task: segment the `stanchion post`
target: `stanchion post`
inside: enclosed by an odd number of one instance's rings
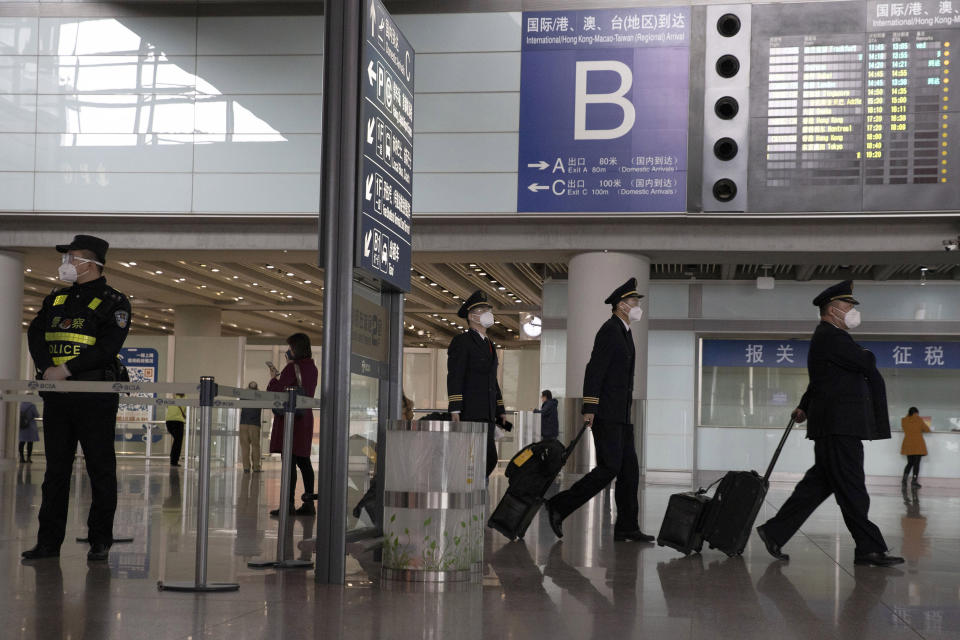
[[[293,469],[293,437],[298,387],[287,387],[287,399],[285,403],[281,474],[281,497],[280,501],[276,561],[248,562],[248,567],[255,568],[307,568],[313,565],[312,561],[287,559],[287,534],[290,524],[290,513],[292,506],[292,500],[290,494],[294,486],[295,479],[292,475]]]
[[[213,402],[217,392],[213,376],[201,377],[199,402],[200,410],[200,440],[198,478],[198,507],[195,578],[194,583],[168,583],[158,582],[158,588],[162,590],[199,592],[224,591],[234,591],[239,589],[238,583],[217,583],[207,584],[207,567],[209,508],[210,453]]]

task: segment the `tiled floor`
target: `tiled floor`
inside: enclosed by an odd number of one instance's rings
[[[197,595],[157,591],[158,579],[190,581],[194,574],[195,475],[190,469],[172,470],[158,463],[126,462],[120,468],[120,501],[115,532],[135,536],[133,544],[113,546],[109,565],[87,566],[85,546],[71,541],[84,530],[90,488],[81,467],[77,466],[67,542],[59,559],[22,564],[18,554],[34,544],[43,462],[27,466],[0,466],[0,613],[0,639],[245,638],[551,639],[580,638],[765,638],[960,638],[960,499],[953,490],[922,488],[915,497],[901,494],[898,487],[873,487],[872,517],[882,529],[892,550],[908,558],[898,570],[853,567],[852,542],[833,503],[826,502],[786,548],[792,557],[788,565],[772,561],[754,535],[742,558],[728,558],[714,550],[685,558],[665,547],[612,542],[610,497],[604,493],[565,522],[566,539],[558,543],[541,516],[522,542],[510,543],[488,531],[483,582],[440,593],[406,591],[379,585],[370,554],[348,559],[348,587],[316,586],[310,571],[248,570],[247,559],[275,554],[277,522],[266,515],[279,495],[279,471],[275,465],[260,475],[218,471],[212,481],[209,581],[238,581],[238,592]],[[668,497],[678,487],[648,486],[641,491],[645,530],[656,534]],[[314,518],[295,518],[293,550],[298,557],[309,557],[309,547],[298,543],[313,534]],[[786,498],[789,486],[774,486],[761,519]],[[502,476],[490,486],[494,495],[505,489]]]

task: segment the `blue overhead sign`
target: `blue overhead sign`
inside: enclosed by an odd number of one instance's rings
[[[362,158],[359,176],[357,266],[404,291],[410,290],[413,143],[413,121],[414,51],[398,28],[380,0],[368,0],[364,19],[361,65],[361,92],[360,145]]]
[[[690,7],[679,7],[602,10],[523,12],[518,187],[517,212],[669,212],[686,210],[686,182],[689,74]]]
[[[777,368],[787,367],[806,368],[809,349],[809,340],[703,340],[702,366],[752,367]],[[947,369],[960,369],[960,342],[939,341],[858,341],[859,345],[869,350],[876,356],[878,368]]]

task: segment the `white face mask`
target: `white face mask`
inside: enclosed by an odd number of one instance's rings
[[[61,281],[72,283],[76,282],[78,277],[78,273],[75,265],[69,261],[61,264],[58,270],[58,276]]]
[[[485,328],[490,328],[495,322],[494,314],[490,311],[485,311],[479,316],[478,321],[481,326]]]
[[[642,318],[643,314],[643,309],[638,306],[634,307],[631,307],[628,316],[631,323],[639,322]]]
[[[856,329],[861,323],[861,314],[856,308],[852,308],[844,313],[844,323],[848,329]]]

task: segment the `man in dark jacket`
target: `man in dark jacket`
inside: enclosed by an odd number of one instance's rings
[[[641,320],[642,312],[636,279],[631,278],[612,293],[604,302],[612,306],[613,314],[601,327],[596,336],[591,356],[586,368],[583,389],[584,397],[582,411],[585,422],[591,425],[598,465],[569,489],[554,496],[546,504],[551,528],[558,537],[562,537],[562,520],[593,497],[616,478],[615,493],[617,519],[614,528],[614,541],[652,542],[654,538],[640,531],[638,498],[639,466],[635,447],[631,413],[635,360],[635,349],[629,323]]]
[[[120,371],[118,355],[128,333],[131,316],[131,305],[123,294],[108,286],[102,274],[108,243],[94,236],[77,235],[70,244],[55,247],[64,256],[59,271],[60,279],[71,284],[48,295],[28,329],[29,350],[35,364],[38,379],[93,381],[118,380]],[[117,501],[116,461],[114,439],[118,400],[118,394],[45,392],[43,413],[44,447],[47,463],[42,489],[37,545],[21,554],[26,561],[59,556],[66,529],[70,486],[77,443],[82,447],[91,484],[92,498],[88,520],[88,536],[91,546],[87,558],[92,561],[107,561],[112,540],[112,529]]]
[[[815,462],[775,516],[757,530],[769,553],[780,560],[789,560],[781,548],[825,499],[833,493],[856,544],[854,563],[860,565],[889,566],[903,562],[903,558],[887,555],[887,547],[879,528],[868,519],[869,499],[864,480],[862,440],[889,439],[890,430],[884,381],[877,369],[875,355],[855,343],[847,331],[860,325],[858,301],[852,297],[852,281],[844,281],[828,288],[814,299],[813,304],[819,307],[821,320],[813,335],[808,356],[809,385],[793,415],[799,424],[809,419],[807,437],[815,441]]]
[[[549,390],[543,390],[541,397],[541,407],[533,412],[541,414],[541,438],[544,440],[556,440],[559,434],[559,425],[557,409],[558,405],[558,401],[552,397],[552,392]]]
[[[502,419],[505,409],[497,378],[498,359],[495,345],[485,332],[494,324],[492,308],[483,292],[477,289],[462,305],[457,316],[468,320],[469,330],[454,337],[448,348],[448,363],[447,386],[449,410],[454,421],[484,422],[488,424],[486,471],[487,478],[498,464],[498,454],[495,444],[495,422],[505,427],[513,427]]]

